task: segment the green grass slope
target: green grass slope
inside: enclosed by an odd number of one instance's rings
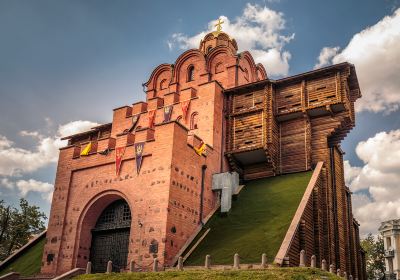
[[[0,275],[6,274],[10,272],[18,272],[22,276],[32,276],[40,272],[42,256],[43,251],[45,243],[45,238],[43,237],[40,241],[22,253],[22,255],[18,257],[10,263],[0,270]]]
[[[185,262],[185,265],[203,265],[205,256],[207,254],[211,255],[211,264],[233,264],[233,256],[236,252],[240,255],[242,263],[257,263],[261,261],[261,254],[266,252],[268,261],[272,263],[278,251],[311,177],[312,171],[250,181],[246,183],[246,187],[241,192],[238,199],[232,203],[232,208],[228,215],[224,217],[216,213],[206,225],[200,235],[204,232],[206,228],[211,228],[210,232],[189,257]]]
[[[177,280],[190,279],[194,280],[199,279],[210,280],[233,279],[250,279],[255,280],[259,279],[268,280],[310,280],[325,279],[334,280],[343,279],[330,273],[315,269],[305,268],[271,268],[264,270],[231,270],[227,271],[219,270],[201,270],[177,271],[159,272],[137,273],[122,273],[100,274],[81,275],[73,279],[80,280],[128,280],[145,279],[149,280],[152,279],[172,279]]]

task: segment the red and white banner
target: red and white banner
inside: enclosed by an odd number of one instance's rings
[[[188,111],[190,105],[190,101],[192,100],[188,99],[190,100],[182,101],[181,104],[183,116],[183,117],[186,121],[187,117]]]
[[[148,118],[149,124],[148,122],[148,127],[151,128],[154,126],[154,122],[156,114],[156,110],[151,110],[149,111],[148,112]]]
[[[115,149],[115,162],[116,172],[116,176],[119,176],[122,160],[123,156],[125,152],[125,148],[127,147],[118,147],[116,148]]]

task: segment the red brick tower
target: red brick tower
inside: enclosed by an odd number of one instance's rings
[[[206,35],[199,48],[186,51],[172,64],[162,64],[155,69],[146,83],[146,101],[114,109],[113,122],[99,126],[87,132],[67,137],[69,144],[60,150],[54,193],[41,272],[50,275],[58,275],[77,267],[85,267],[90,258],[96,271],[102,271],[109,259],[113,260],[115,270],[125,269],[129,261],[134,260],[139,268],[147,269],[156,255],[162,265],[172,265],[184,246],[189,243],[201,226],[202,221],[220,204],[218,198],[211,190],[212,174],[227,171],[229,167],[223,156],[225,150],[224,101],[222,90],[266,79],[266,71],[260,63],[256,65],[249,52],[237,53],[237,43],[225,33],[217,31]],[[124,151],[118,176],[116,170],[116,150]],[[194,149],[200,147],[203,141],[206,145],[206,154],[199,156]],[[82,152],[90,142],[91,146],[88,156],[81,156]]]

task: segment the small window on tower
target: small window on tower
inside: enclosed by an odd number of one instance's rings
[[[164,79],[160,82],[160,90],[168,88],[167,87],[167,81],[168,80]]]
[[[224,71],[223,67],[223,63],[221,62],[220,62],[216,64],[215,69],[215,73],[219,73]]]
[[[195,112],[191,114],[190,128],[191,130],[199,128],[198,127],[198,114],[199,113]]]
[[[212,48],[212,46],[208,46],[207,50],[207,54],[211,52]]]
[[[188,74],[187,79],[188,83],[189,82],[194,80],[194,67],[195,66],[191,65],[188,67],[187,76]]]

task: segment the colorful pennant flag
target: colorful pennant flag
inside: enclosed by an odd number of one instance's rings
[[[198,148],[194,147],[195,152],[200,156],[201,156],[206,153],[206,145],[202,140],[201,143],[199,147]]]
[[[115,149],[115,156],[116,172],[116,176],[119,176],[122,160],[123,156],[125,152],[125,148],[127,147],[118,147],[116,148]]]
[[[92,144],[90,141],[85,148],[84,148],[80,154],[80,156],[88,156],[91,150]]]
[[[183,114],[183,118],[186,120],[187,119],[187,115],[190,103],[191,100],[189,99],[190,100],[182,101],[181,104]]]
[[[135,152],[136,162],[137,174],[139,174],[141,168],[143,156],[143,153],[145,142],[134,143]]]
[[[173,105],[168,106],[164,107],[164,121],[162,122],[166,122],[170,121],[172,113],[173,107]]]
[[[151,128],[154,126],[154,122],[156,114],[156,110],[152,110],[148,111],[148,120],[149,122],[148,127]]]

